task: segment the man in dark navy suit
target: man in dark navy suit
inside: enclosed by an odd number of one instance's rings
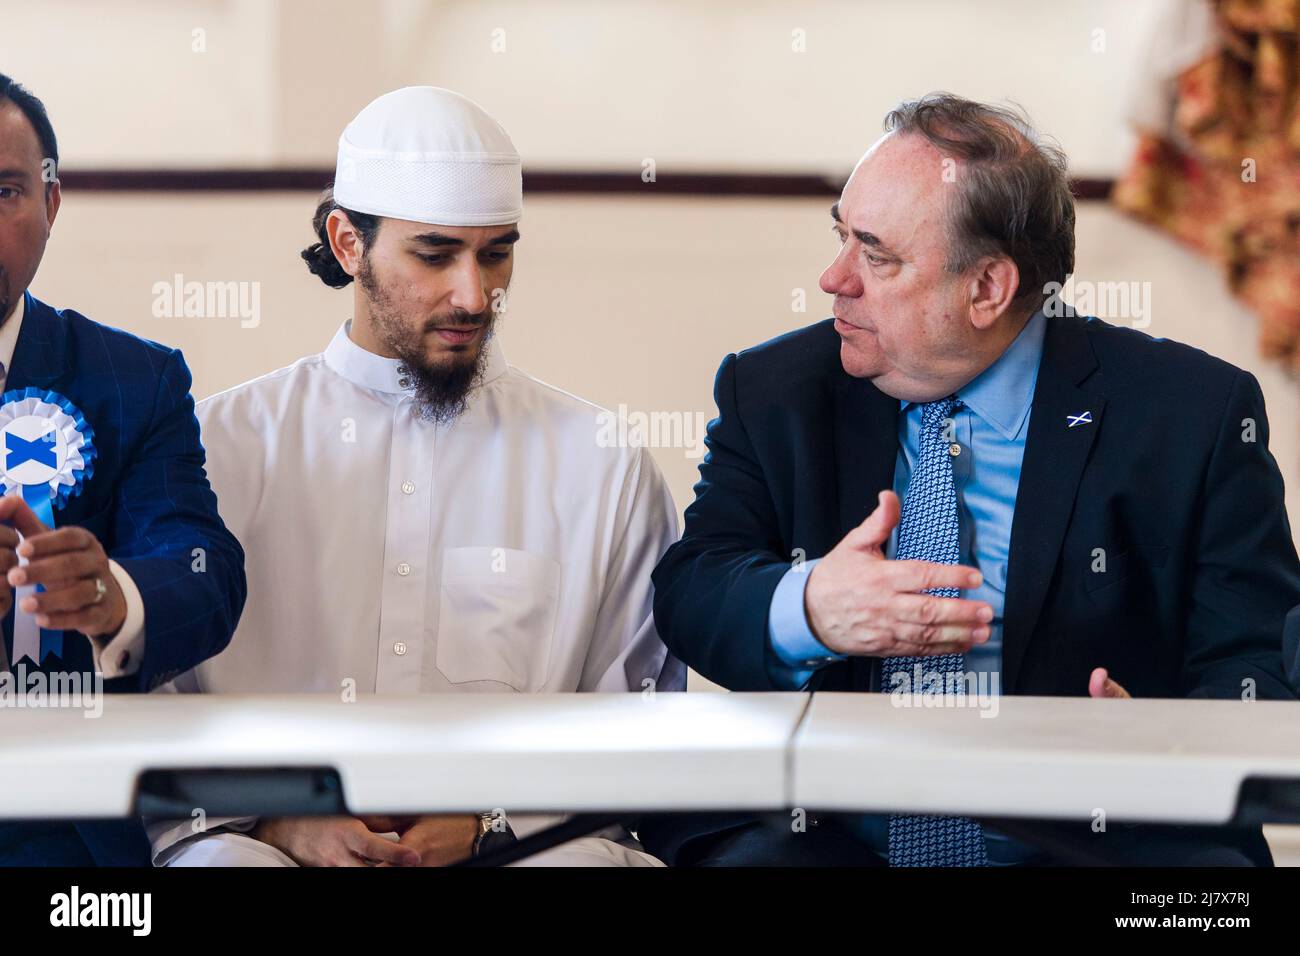
[[[149,691],[226,647],[238,621],[246,593],[242,549],[221,521],[207,480],[187,368],[179,352],[96,323],[75,312],[54,310],[26,291],[36,273],[60,205],[57,142],[40,100],[0,74],[0,377],[4,378],[0,426],[5,431],[0,469],[5,495],[0,501],[0,615],[4,615],[3,667],[20,676],[19,688],[37,673],[101,676],[106,691]],[[149,848],[139,821],[131,820],[66,823],[0,823],[0,865],[148,865]],[[51,424],[46,435],[22,434],[7,427],[31,410]],[[61,478],[31,485],[29,476],[59,465]],[[99,729],[89,720],[87,736]]]
[[[831,212],[841,249],[820,280],[834,300],[834,318],[725,358],[714,386],[718,410],[682,537],[654,571],[656,625],[671,651],[708,678],[734,690],[895,691],[919,678],[931,689],[964,687],[1015,695],[1256,699],[1294,699],[1281,648],[1284,616],[1300,601],[1300,576],[1259,386],[1250,374],[1193,348],[1074,314],[1055,295],[1073,269],[1075,212],[1062,153],[1040,140],[1021,115],[935,93],[891,112],[884,136],[861,160]],[[650,819],[640,830],[648,849],[676,863],[835,862],[906,865],[992,865],[1060,862],[1060,858],[966,819],[894,815],[824,818],[814,837],[731,817]],[[1261,831],[1113,825],[1094,835],[1089,821],[1041,830],[1055,841],[1119,863],[1269,864]]]

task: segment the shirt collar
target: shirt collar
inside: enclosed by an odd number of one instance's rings
[[[16,307],[9,318],[0,328],[0,359],[6,375],[12,364],[19,334],[25,314],[25,307],[26,293],[18,297]],[[3,377],[0,377],[0,386],[3,386]]]
[[[1033,314],[1018,335],[994,363],[955,393],[958,399],[1008,440],[1014,440],[1023,428],[1030,410],[1046,332],[1046,318],[1041,309]],[[905,410],[914,403],[903,401],[900,406]]]
[[[414,389],[414,382],[406,373],[405,367],[400,359],[381,356],[371,352],[356,344],[349,336],[350,319],[340,327],[323,354],[326,365],[342,377],[358,386],[390,394],[411,394]],[[481,387],[504,373],[506,365],[500,344],[495,334],[487,341],[488,357],[482,376],[476,386]],[[0,329],[0,343],[3,339],[3,329]]]

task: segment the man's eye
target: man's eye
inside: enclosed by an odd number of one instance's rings
[[[446,257],[438,254],[421,254],[417,256],[423,261],[429,264],[441,264],[446,261]]]
[[[16,188],[8,187],[0,187],[0,200],[12,198],[18,195],[18,191]]]
[[[509,252],[489,252],[484,255],[486,259],[493,262],[501,262],[506,260],[510,254]]]
[[[869,253],[865,256],[871,264],[876,265],[884,264],[886,260],[878,256]]]

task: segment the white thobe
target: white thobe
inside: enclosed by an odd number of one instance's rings
[[[413,385],[400,361],[375,355],[353,343],[344,324],[324,352],[207,399],[196,408],[221,515],[246,551],[248,600],[230,648],[175,682],[181,691],[378,693],[640,691],[685,689],[685,669],[660,642],[653,624],[651,570],[677,535],[676,509],[662,476],[644,447],[609,447],[606,411],[509,367],[495,338],[466,411],[449,425],[422,421],[413,414]],[[156,859],[191,832],[189,822],[150,826]]]

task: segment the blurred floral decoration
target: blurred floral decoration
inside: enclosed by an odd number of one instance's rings
[[[1297,32],[1300,27],[1300,0],[1177,0],[1159,16],[1146,63],[1147,81],[1135,87],[1132,116],[1138,128],[1139,146],[1130,167],[1117,183],[1111,199],[1121,209],[1163,229],[1222,264],[1231,291],[1260,316],[1260,346],[1264,355],[1284,361],[1294,373],[1300,373],[1300,55]]]

